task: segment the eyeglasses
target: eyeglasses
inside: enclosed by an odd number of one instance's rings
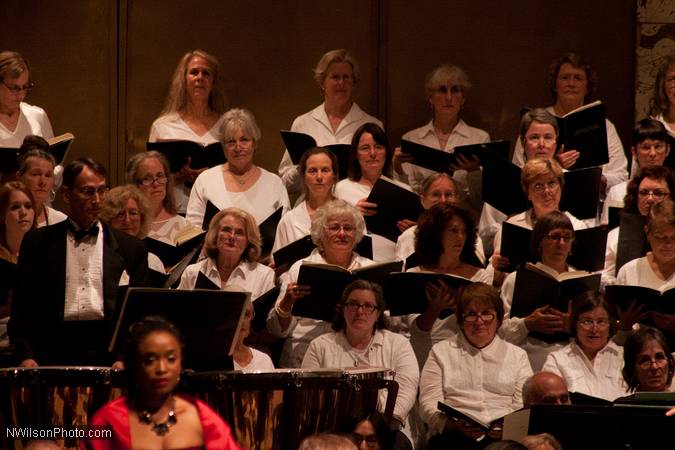
[[[551,134],[540,135],[538,134],[533,134],[526,136],[526,140],[531,143],[534,144],[538,144],[543,138],[543,142],[548,145],[556,141],[556,136]]]
[[[126,219],[127,217],[130,219],[135,219],[140,217],[141,215],[139,210],[135,209],[132,209],[128,210],[124,210],[118,213],[115,217],[116,219],[121,221]]]
[[[652,143],[642,142],[644,143],[639,144],[637,148],[640,153],[647,154],[653,149],[656,154],[661,154],[665,152],[667,148],[666,143],[659,141],[658,142]]]
[[[154,183],[158,184],[159,185],[164,185],[168,182],[168,178],[164,175],[159,175],[161,176],[148,176],[142,179],[136,181],[138,183],[144,186],[150,186]]]
[[[375,311],[378,307],[377,305],[367,304],[361,304],[354,302],[346,302],[344,306],[344,309],[349,311],[351,312],[355,312],[359,310],[359,309],[363,309],[363,311],[367,313],[371,313]]]
[[[638,191],[638,195],[642,197],[646,197],[651,196],[656,199],[660,200],[664,198],[668,195],[670,194],[670,192],[659,189],[650,190],[646,189],[643,189]]]
[[[609,327],[610,323],[608,319],[600,319],[596,320],[588,319],[583,319],[578,322],[578,325],[582,328],[588,330],[592,329],[594,325],[595,326],[600,329],[604,329]]]
[[[654,364],[658,367],[664,366],[668,363],[668,359],[664,353],[657,353],[653,359],[646,356],[638,357],[636,361],[636,365],[645,370],[651,368],[652,364]]]
[[[484,311],[479,313],[471,312],[464,314],[463,318],[465,322],[474,323],[480,318],[484,323],[488,323],[495,319],[496,313],[489,311]]]
[[[544,193],[547,189],[550,191],[556,191],[560,186],[560,182],[556,180],[554,181],[549,181],[545,183],[536,183],[532,186],[533,190],[537,193]]]
[[[107,186],[103,186],[96,188],[89,186],[81,187],[76,189],[80,196],[86,199],[94,198],[93,197],[98,194],[100,198],[101,197],[105,196],[109,189]]]
[[[360,434],[356,433],[352,433],[351,438],[355,445],[359,447],[364,440],[369,448],[376,448],[379,444],[379,440],[376,434],[364,436]]]
[[[324,227],[331,234],[338,234],[341,230],[346,234],[352,234],[354,233],[356,229],[354,225],[348,224],[330,224]]]
[[[566,242],[572,242],[575,238],[573,234],[569,233],[571,234],[550,234],[544,235],[544,239],[545,238],[553,242],[560,242],[564,240]]]
[[[18,94],[22,92],[30,93],[33,88],[36,85],[32,82],[31,82],[23,86],[13,85],[9,85],[3,80],[2,82],[5,87],[13,94]]]

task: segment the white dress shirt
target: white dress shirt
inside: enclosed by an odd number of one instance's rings
[[[469,344],[462,332],[450,338],[436,344],[432,349],[421,373],[419,403],[421,417],[429,427],[429,435],[433,436],[442,432],[446,421],[445,415],[438,410],[437,402],[441,401],[479,421],[486,424],[522,407],[522,387],[527,378],[532,375],[532,370],[524,351],[496,336],[491,343],[482,349],[478,349]]]
[[[35,135],[43,137],[45,139],[49,139],[54,137],[53,129],[46,113],[42,108],[21,102],[19,108],[19,118],[15,129],[11,131],[0,123],[0,147],[19,148],[23,143],[24,138],[28,135]]]
[[[67,215],[46,205],[44,207],[47,214],[47,220],[39,223],[35,226],[38,228],[59,223],[67,219]]]
[[[284,247],[289,244],[310,234],[311,224],[311,220],[307,206],[304,200],[284,215],[281,219],[277,227],[274,244],[272,250],[273,253],[279,249]]]
[[[216,265],[211,258],[208,257],[198,262],[190,265],[186,268],[181,277],[178,289],[190,290],[195,289],[196,283],[199,273],[203,274],[217,286],[223,288],[227,286],[232,286],[251,293],[251,300],[253,301],[274,287],[274,270],[269,267],[263,265],[255,262],[242,261],[238,266],[234,268],[226,283],[222,285],[219,273]]]
[[[280,359],[279,366],[286,368],[300,368],[303,358],[311,341],[322,334],[332,331],[331,323],[308,318],[291,316],[291,324],[283,331],[276,310],[276,308],[284,298],[288,284],[297,282],[300,269],[303,262],[328,264],[316,248],[308,257],[293,264],[289,270],[280,277],[281,285],[279,297],[274,308],[270,310],[267,320],[267,328],[273,335],[286,339]],[[362,257],[354,253],[348,271],[373,264],[372,260]]]
[[[94,236],[87,236],[77,242],[72,232],[68,231],[66,242],[66,271],[64,321],[83,320],[104,320],[103,273],[103,244],[104,238],[102,226],[98,222],[98,234]]]
[[[261,173],[259,179],[247,190],[243,192],[231,192],[227,190],[224,179],[223,165],[219,165],[202,172],[196,179],[189,197],[186,219],[193,225],[201,229],[208,200],[220,210],[230,207],[237,207],[246,211],[254,217],[258,225],[276,211],[279,207],[283,207],[282,214],[290,210],[290,204],[287,192],[278,176],[260,168]]]
[[[412,435],[408,418],[408,414],[416,402],[420,370],[409,342],[405,337],[387,330],[382,329],[375,331],[371,344],[363,352],[356,356],[357,352],[348,342],[344,332],[331,332],[318,337],[311,342],[302,362],[302,368],[311,369],[329,368],[340,369],[371,367],[379,367],[392,369],[395,373],[395,379],[399,387],[393,414],[405,421],[403,432],[412,442]],[[384,411],[387,395],[385,391],[379,393],[378,410]]]
[[[186,228],[191,226],[187,219],[179,215],[174,215],[168,219],[152,222],[152,227],[157,227],[156,231],[151,229],[148,233],[148,237],[163,242],[173,245],[175,244],[175,236]]]
[[[307,134],[314,138],[318,146],[324,146],[334,144],[351,144],[353,135],[358,128],[366,123],[374,123],[383,128],[382,122],[364,112],[357,104],[353,103],[351,109],[339,125],[336,131],[333,130],[325,110],[325,102],[312,110],[296,118],[292,123],[291,131]],[[289,192],[301,191],[302,181],[297,165],[293,164],[288,151],[285,151],[279,166],[279,175]]]
[[[271,359],[267,354],[253,348],[250,348],[253,356],[251,361],[245,366],[241,366],[234,360],[234,370],[244,371],[244,373],[261,372],[267,372],[274,371],[275,368]]]
[[[626,285],[641,286],[657,290],[667,286],[675,284],[675,272],[671,277],[666,280],[661,279],[652,269],[646,256],[635,259],[627,263],[619,269],[616,280],[616,285]]]
[[[590,361],[576,341],[572,340],[567,346],[548,355],[542,370],[554,373],[562,377],[565,381],[570,392],[581,393],[610,401],[629,394],[621,372],[624,364],[623,355],[623,348],[618,346],[610,339],[606,346],[597,353],[593,361]]]
[[[620,227],[616,227],[608,232],[607,237],[604,266],[601,278],[601,284],[603,288],[608,285],[616,284],[616,261],[618,248],[619,234]]]
[[[224,118],[223,114],[210,129],[204,135],[199,135],[193,131],[185,121],[180,117],[179,113],[175,112],[160,117],[154,121],[151,127],[149,138],[149,142],[153,142],[173,140],[185,140],[207,145],[214,143],[219,142],[221,138],[221,128]],[[183,183],[174,185],[174,193],[177,212],[184,214],[186,211],[190,189]]]
[[[609,162],[602,166],[602,173],[607,180],[607,189],[621,182],[628,180],[627,163],[626,155],[622,144],[615,127],[610,121],[606,119]],[[512,162],[522,168],[525,163],[525,158],[524,149],[519,136],[515,145]],[[550,106],[545,109],[550,113],[555,116],[554,106]]]
[[[608,224],[609,218],[609,207],[618,208],[624,208],[624,200],[627,190],[628,181],[623,182],[619,183],[610,188],[604,201],[600,221],[602,225]]]

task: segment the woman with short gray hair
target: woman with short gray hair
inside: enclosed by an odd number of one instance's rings
[[[371,260],[358,255],[353,250],[365,233],[365,221],[355,207],[342,200],[333,200],[319,208],[312,219],[311,232],[312,240],[317,246],[308,257],[293,264],[289,270],[281,276],[281,290],[274,308],[270,311],[267,321],[268,330],[273,334],[286,339],[279,366],[284,367],[300,367],[305,353],[311,341],[320,335],[331,331],[331,323],[312,319],[292,316],[292,307],[298,299],[309,294],[310,286],[297,284],[300,268],[303,262],[335,265],[351,270],[373,264]]]

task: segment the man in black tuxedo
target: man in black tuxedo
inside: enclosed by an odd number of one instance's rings
[[[90,159],[79,159],[64,168],[62,193],[69,210],[68,220],[31,231],[24,237],[17,266],[18,279],[14,292],[10,323],[8,329],[17,360],[25,368],[39,365],[101,365],[113,362],[107,350],[121,299],[119,281],[124,270],[129,274],[130,286],[144,286],[148,277],[147,250],[143,242],[126,234],[112,229],[98,220],[101,205],[107,191],[105,167]]]

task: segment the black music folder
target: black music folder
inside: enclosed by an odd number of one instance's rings
[[[426,295],[427,283],[437,283],[441,281],[448,285],[451,289],[455,290],[472,283],[469,279],[459,276],[429,272],[401,272],[397,273],[391,273],[386,277],[384,287],[384,295],[391,316],[397,316],[424,312],[429,305]],[[445,318],[455,311],[441,311],[441,318]]]
[[[7,303],[10,293],[13,291],[17,277],[16,264],[13,263],[5,259],[0,259],[0,306]]]
[[[261,248],[261,255],[269,255],[274,243],[276,235],[276,230],[281,219],[283,210],[283,207],[280,207],[276,210],[261,223],[259,225],[259,231],[262,239]]]
[[[207,231],[210,223],[213,218],[220,210],[218,207],[209,200],[208,199],[206,205],[202,222],[202,229]]]
[[[397,226],[397,222],[404,219],[416,221],[423,209],[420,200],[419,195],[409,190],[381,177],[377,180],[366,201],[377,204],[377,214],[373,216],[365,216],[367,228],[370,233],[378,234],[394,242],[395,242],[401,233]]]
[[[601,186],[602,168],[597,166],[576,170],[571,170],[564,173],[564,186],[559,207],[561,211],[567,211],[579,219],[589,219],[597,217]]]
[[[508,157],[510,142],[503,140],[496,141],[478,144],[473,144],[454,147],[453,152],[451,153],[402,139],[401,144],[401,151],[410,155],[414,158],[413,164],[433,171],[451,173],[453,169],[450,167],[459,164],[458,160],[461,155],[468,159],[475,158],[479,159],[482,165],[483,157],[487,151],[491,151],[504,158]]]
[[[511,272],[518,267],[523,266],[528,262],[536,262],[537,256],[530,252],[530,246],[532,230],[504,221],[501,228],[501,242],[499,251],[501,256],[509,258],[510,262],[509,266],[502,271]]]
[[[387,274],[400,271],[403,263],[398,261],[376,264],[360,268],[351,271],[335,265],[327,264],[303,263],[298,276],[297,284],[310,286],[310,294],[297,300],[293,307],[292,312],[294,316],[305,317],[332,322],[336,306],[340,300],[344,289],[348,284],[357,279],[363,279],[383,285]]]
[[[57,165],[62,164],[67,154],[69,148],[74,139],[74,135],[71,133],[66,133],[46,140],[49,145],[47,152],[53,156]],[[7,174],[16,172],[19,168],[18,161],[21,155],[21,151],[20,148],[8,147],[0,147],[0,173],[3,173]]]
[[[615,270],[615,274],[618,274],[619,269],[631,260],[639,258],[645,255],[650,249],[650,245],[647,239],[644,228],[646,224],[646,218],[639,214],[633,214],[621,212],[619,215],[619,230]]]
[[[489,204],[504,214],[508,216],[522,212],[528,209],[529,203],[526,195],[521,186],[521,168],[517,166],[510,161],[499,156],[493,152],[487,152],[483,155],[482,162],[482,193],[483,201]]]
[[[618,306],[623,311],[627,310],[631,303],[635,300],[639,305],[643,305],[644,312],[656,312],[666,314],[675,314],[675,286],[671,285],[667,285],[660,289],[653,289],[641,286],[625,285],[609,285],[605,287],[605,292],[608,302]],[[639,323],[654,327],[656,326],[651,315]]]
[[[139,288],[129,288],[125,297],[109,347],[110,352],[122,350],[130,325],[148,316],[161,316],[173,323],[181,330],[185,344],[184,367],[196,370],[225,370],[232,367],[231,355],[238,338],[244,316],[246,303],[250,301],[250,293],[216,290],[182,290]]]
[[[600,166],[609,162],[607,138],[605,108],[601,101],[596,101],[574,110],[557,119],[559,130],[559,134],[557,142],[559,149],[563,144],[566,150],[576,150],[581,154],[572,169],[581,169],[589,167]]]
[[[149,142],[145,145],[148,151],[155,150],[164,154],[169,162],[170,169],[172,173],[179,172],[188,161],[190,157],[190,167],[194,169],[208,168],[225,163],[226,161],[224,150],[220,142],[213,143],[207,145],[192,141],[186,140],[166,140],[168,141]]]
[[[165,266],[171,267],[177,264],[188,254],[195,248],[202,245],[206,232],[197,228],[189,228],[181,235],[177,236],[173,244],[148,237],[144,239],[149,252],[158,256]]]
[[[591,272],[602,270],[604,266],[607,236],[607,230],[604,226],[575,230],[575,241],[572,247],[572,251],[568,259],[569,264],[576,269]],[[502,225],[502,234],[500,254],[509,258],[512,265],[504,271],[512,271],[519,266],[523,266],[528,262],[536,262],[538,255],[533,255],[530,251],[531,230],[504,221]]]
[[[505,416],[500,417],[488,423],[482,421],[458,410],[443,402],[439,401],[437,405],[438,410],[447,416],[451,420],[457,421],[461,420],[472,426],[479,428],[486,433],[492,428],[501,427]]]
[[[282,130],[280,132],[284,143],[292,160],[293,164],[299,164],[301,158],[304,152],[313,147],[317,147],[316,140],[311,136],[305,133]],[[320,147],[327,148],[336,155],[338,166],[337,170],[339,179],[343,179],[347,177],[348,166],[349,162],[350,144],[331,144]]]
[[[512,307],[510,315],[514,317],[526,317],[536,309],[547,305],[559,311],[564,312],[568,311],[568,302],[573,298],[587,291],[597,291],[600,286],[600,274],[581,271],[569,272],[558,274],[553,270],[540,263],[536,265],[529,263],[523,268],[518,269],[515,284]],[[549,334],[534,332],[530,332],[530,335],[546,342],[556,342],[567,338],[567,333],[559,333]]]

